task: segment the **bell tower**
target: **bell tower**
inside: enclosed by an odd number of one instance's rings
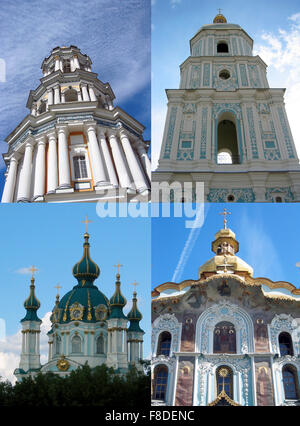
[[[229,23],[220,12],[214,19],[212,24],[202,26],[190,41],[190,55],[180,67],[180,89],[167,89],[168,109],[158,169],[153,174],[153,181],[162,182],[204,182],[205,200],[211,202],[279,202],[300,201],[300,172],[299,161],[285,110],[284,99],[285,88],[269,88],[266,71],[267,66],[261,58],[253,55],[253,39],[238,25]]]

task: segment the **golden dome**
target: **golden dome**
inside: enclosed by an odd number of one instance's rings
[[[226,269],[228,273],[233,273],[239,275],[239,271],[243,277],[245,273],[249,276],[253,278],[253,268],[240,258],[234,255],[216,255],[208,261],[203,264],[199,269],[198,274],[200,280],[202,273],[224,273]]]
[[[219,23],[227,23],[227,21],[225,17],[223,17],[225,16],[221,14],[217,14],[213,21],[214,24]]]

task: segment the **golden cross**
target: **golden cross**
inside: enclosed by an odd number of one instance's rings
[[[116,265],[112,265],[117,268],[117,272],[119,275],[119,268],[123,266],[123,265],[118,262],[118,264]]]
[[[219,8],[218,10],[220,15],[222,10],[222,9]]]
[[[134,286],[135,290],[134,290],[136,293],[136,286],[140,284],[136,282],[136,279],[133,283],[129,283]]]
[[[58,289],[57,290],[57,296],[59,296],[59,289],[63,288],[59,285],[59,282],[56,287],[55,285],[54,288]]]
[[[87,214],[84,221],[81,221],[81,222],[86,224],[86,233],[88,233],[88,224],[93,222],[88,220],[88,218]]]
[[[231,214],[231,212],[227,211],[225,207],[224,210],[225,211],[218,214],[223,215],[224,215],[224,229],[227,229],[227,221],[226,216]]]
[[[34,278],[34,273],[39,270],[33,266],[30,268],[29,267],[29,271],[32,272],[32,278]]]

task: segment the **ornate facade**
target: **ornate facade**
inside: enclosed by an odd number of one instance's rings
[[[139,326],[142,316],[137,307],[136,291],[133,293],[132,308],[126,317],[122,311],[127,302],[121,291],[120,273],[117,273],[114,293],[110,300],[94,285],[94,280],[98,278],[100,271],[99,267],[91,260],[89,250],[89,235],[86,231],[84,235],[83,257],[73,268],[73,274],[79,283],[59,300],[58,294],[51,318],[52,326],[48,333],[49,341],[49,349],[48,362],[42,366],[40,362],[40,327],[42,322],[37,315],[40,304],[35,295],[35,278],[31,278],[30,293],[24,304],[26,315],[21,321],[22,327],[22,350],[19,368],[14,373],[19,381],[28,376],[33,376],[40,372],[45,373],[50,371],[63,376],[83,365],[87,362],[91,368],[104,364],[123,374],[132,366],[142,371],[143,349],[143,338],[144,332]]]
[[[152,175],[153,182],[166,182],[170,184],[177,182],[204,182],[205,200],[209,202],[282,202],[300,201],[300,171],[299,162],[284,105],[284,89],[274,89],[269,87],[266,72],[267,66],[259,56],[253,56],[253,39],[238,25],[228,23],[223,15],[217,15],[212,25],[203,25],[190,41],[190,55],[180,67],[180,88],[166,90],[168,101],[168,108],[158,168]]]
[[[148,199],[150,187],[150,161],[147,154],[149,143],[143,139],[144,126],[120,108],[113,104],[115,97],[109,83],[104,83],[97,78],[97,74],[91,71],[91,59],[73,45],[54,48],[49,57],[45,58],[42,64],[43,76],[38,87],[30,92],[26,106],[31,111],[6,139],[9,151],[3,156],[7,166],[6,181],[1,202],[60,202],[110,200],[123,201],[131,201],[137,198],[144,200]]]
[[[225,221],[224,229],[216,233],[212,246],[215,256],[199,268],[199,277],[195,280],[186,280],[180,283],[168,282],[157,286],[153,292],[152,311],[152,405],[180,405],[189,406],[226,405],[261,406],[300,405],[300,290],[287,282],[273,282],[266,278],[253,278],[253,269],[235,254],[239,251],[239,245],[232,230],[227,229]]]

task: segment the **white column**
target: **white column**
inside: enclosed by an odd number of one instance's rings
[[[36,116],[37,116],[37,106],[35,102],[32,106],[31,113],[31,115]]]
[[[81,84],[83,99],[83,101],[90,101],[90,100],[87,88],[87,84],[83,83],[85,84]]]
[[[98,143],[96,132],[96,123],[87,123],[88,146],[90,155],[91,163],[95,186],[100,185],[104,185],[108,183],[107,180],[101,155]]]
[[[80,68],[79,59],[78,61],[78,56],[76,55],[75,54],[73,58],[74,64],[74,70],[78,68]]]
[[[8,173],[4,188],[3,194],[2,197],[2,203],[9,203],[13,201],[13,198],[15,189],[16,179],[18,164],[19,155],[15,153],[10,159]]]
[[[60,102],[60,87],[58,83],[54,88],[54,102],[55,104],[59,104]]]
[[[129,166],[136,188],[139,193],[144,193],[149,191],[149,186],[145,179],[142,171],[139,164],[134,152],[127,134],[124,130],[121,130],[119,134],[120,134],[120,139],[127,159]]]
[[[59,168],[59,189],[71,188],[70,170],[69,157],[69,153],[67,139],[67,135],[68,127],[65,125],[57,125],[58,139],[58,146]]]
[[[90,100],[92,101],[96,101],[97,99],[95,94],[94,87],[91,85],[89,85],[89,90]]]
[[[47,193],[54,193],[58,185],[58,178],[57,155],[57,141],[56,132],[55,130],[47,134],[48,139],[49,143],[48,153],[47,176]]]
[[[105,135],[103,131],[99,126],[97,129],[98,140],[103,154],[104,160],[107,170],[110,183],[115,187],[119,186],[117,175],[116,175],[110,152],[107,143]]]
[[[126,165],[122,154],[120,145],[116,135],[114,132],[110,132],[109,135],[109,141],[111,148],[115,166],[116,166],[117,171],[120,183],[121,188],[127,188],[127,192],[130,193],[135,193],[135,192],[132,188],[132,183],[127,171]]]
[[[21,172],[19,182],[19,188],[18,192],[17,201],[30,201],[30,185],[31,181],[32,163],[33,144],[33,140],[31,137],[27,142],[25,146],[25,151],[22,169]]]
[[[61,103],[65,103],[65,94],[63,91],[61,94]]]
[[[37,139],[37,152],[35,166],[34,187],[33,196],[33,200],[34,200],[40,197],[43,197],[45,193],[45,153],[46,141],[46,137],[47,136],[43,135],[41,137]]]
[[[59,56],[57,56],[54,58],[55,62],[55,67],[54,71],[58,71],[60,68],[60,60]]]
[[[151,163],[146,151],[146,150],[142,142],[139,142],[137,145],[137,150],[140,157],[142,163],[146,172],[150,182],[151,182]]]
[[[53,98],[53,92],[52,88],[48,89],[47,88],[48,96],[48,107],[53,104],[54,99]]]
[[[82,96],[80,88],[77,92],[78,100],[78,101],[82,101]]]
[[[72,56],[70,59],[70,68],[71,72],[75,71],[76,67],[75,69],[74,60],[74,59]]]

